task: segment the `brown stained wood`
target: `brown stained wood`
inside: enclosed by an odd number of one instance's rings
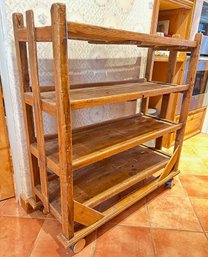
[[[28,39],[29,65],[30,63],[30,74],[32,89],[34,97],[34,112],[36,124],[37,148],[38,146],[39,155],[38,157],[40,173],[41,191],[44,198],[44,200],[43,204],[46,212],[50,212],[49,211],[48,192],[47,179],[46,158],[45,153],[44,130],[43,115],[42,116],[41,102],[39,84],[38,65],[37,52],[37,48],[35,34],[34,16],[32,11],[27,11],[26,14],[26,20]]]
[[[166,81],[168,83],[173,83],[174,81],[175,69],[176,71],[177,56],[178,52],[176,51],[170,51],[168,61],[168,69]],[[171,103],[171,99],[172,95],[170,93],[168,94],[164,94],[162,98],[162,102],[160,112],[160,116],[161,118],[170,119],[170,117],[168,117],[169,112],[170,114],[170,109],[172,108]],[[161,137],[156,140],[156,147],[157,149],[161,149],[163,144],[163,137]]]
[[[164,170],[160,176],[159,180],[161,180],[168,176],[172,170],[178,158],[179,148],[177,148],[174,152],[169,161],[165,167]]]
[[[18,31],[19,29],[24,27],[23,19],[23,15],[21,14],[16,13],[12,15],[13,19],[13,23],[15,43],[16,51],[16,55],[18,70],[19,79],[21,96],[22,102],[22,106],[24,118],[24,122],[26,135],[27,144],[28,146],[33,143],[35,142],[34,122],[33,117],[33,112],[32,107],[25,104],[24,101],[24,93],[30,91],[30,84],[28,66],[27,54],[26,43],[24,42],[19,42]],[[35,186],[40,183],[39,169],[38,164],[37,158],[33,157],[30,151],[30,149],[28,149],[28,156],[30,168],[31,180],[33,197],[37,200],[34,190]]]
[[[75,232],[74,236],[71,240],[67,240],[62,233],[58,235],[58,239],[62,244],[65,248],[67,248],[76,243],[80,239],[85,237],[93,231],[95,230],[116,216],[143,198],[158,188],[174,177],[179,174],[179,171],[175,171],[170,173],[167,177],[160,181],[157,179],[127,196],[119,202],[115,204],[104,212],[104,218],[103,218],[94,224],[90,226],[84,228],[76,232]]]
[[[92,208],[98,205],[108,199],[143,180],[144,179],[149,177],[157,171],[162,170],[171,158],[164,153],[156,151],[145,146],[139,146],[95,163],[80,169],[74,172],[74,200],[87,206]],[[61,208],[60,204],[59,183],[59,179],[49,182],[49,192],[51,204],[60,212]]]
[[[143,114],[147,114],[148,113],[149,101],[149,97],[145,97],[147,98],[142,98],[141,105],[141,111]]]
[[[68,36],[67,32],[66,13],[66,9],[65,5],[61,4],[53,4],[51,8],[52,36],[53,51],[54,65],[54,73],[56,96],[56,103],[58,107],[57,112],[58,133],[59,155],[60,174],[61,192],[61,210],[62,227],[63,233],[67,239],[72,237],[74,233],[74,212],[73,189],[72,161],[72,143],[71,120],[71,111],[69,97],[69,92],[68,67],[67,44],[67,40]]]
[[[152,81],[153,69],[154,65],[155,53],[154,49],[148,49],[147,59],[145,76],[147,80],[148,81]],[[151,28],[150,32],[151,34],[155,34],[157,30],[157,22],[159,13],[160,1],[161,0],[155,0],[154,3],[152,17],[151,24]],[[141,107],[141,111],[146,114],[147,114],[149,106],[149,97],[147,98],[142,99]]]
[[[188,85],[180,85],[176,86],[169,84],[168,85],[155,82],[154,83],[148,82],[143,83],[117,84],[109,86],[95,87],[75,89],[70,90],[70,98],[71,108],[74,109],[84,108],[113,103],[124,102],[124,101],[135,100],[139,98],[165,94],[170,93],[175,93],[180,91],[184,91],[188,89]],[[41,94],[42,106],[43,110],[53,115],[56,115],[57,110],[56,106],[55,91],[50,92],[42,92]],[[25,102],[30,105],[34,105],[33,94],[31,93],[25,93]]]
[[[1,85],[1,78],[0,81],[0,201],[14,196],[13,174],[12,162],[11,161],[10,150],[9,141],[8,137],[6,120],[4,106],[3,101],[3,97]]]
[[[91,87],[108,86],[114,85],[116,84],[120,84],[137,83],[135,82],[139,83],[146,82],[146,79],[144,78],[138,78],[140,79],[135,79],[119,81],[114,81],[100,82],[86,83],[76,84],[72,84],[70,85],[70,89],[84,88]],[[51,85],[41,85],[40,88],[41,92],[55,91],[55,86]]]
[[[182,39],[161,37],[156,35],[151,35],[142,33],[132,32],[127,31],[96,26],[72,22],[68,22],[67,26],[68,30],[68,38],[75,40],[83,40],[98,43],[110,43],[113,41],[114,43],[129,44],[141,45],[141,43],[143,47],[154,47],[155,45],[159,47],[171,47],[180,48],[181,47],[189,50],[196,47],[196,42]],[[38,42],[48,42],[52,41],[52,30],[51,26],[44,26],[46,27],[36,28],[36,37]],[[27,41],[27,35],[25,29],[19,29],[18,34],[20,41]]]
[[[131,148],[155,138],[171,132],[175,131],[181,127],[181,124],[176,124],[146,116],[135,115],[129,117],[101,123],[80,128],[73,130],[72,138],[73,150],[72,160],[73,170],[77,169],[112,155]],[[53,139],[46,142],[46,150],[47,160],[50,160],[50,169],[55,170],[59,166],[58,145],[57,139]],[[38,155],[37,144],[32,144],[32,151],[34,155]]]
[[[174,169],[177,169],[179,165],[179,162],[182,149],[183,142],[185,131],[186,123],[189,111],[191,98],[193,90],[195,80],[196,76],[198,60],[200,53],[201,43],[202,39],[202,35],[203,34],[199,33],[195,35],[195,40],[197,43],[197,47],[193,50],[192,50],[190,58],[188,72],[186,80],[186,83],[190,85],[189,89],[183,96],[182,105],[180,115],[179,122],[182,123],[182,127],[176,134],[176,136],[174,148],[176,150],[179,146],[179,153],[178,155],[179,157],[175,165]]]
[[[66,22],[66,10],[64,4],[53,4],[51,10],[52,26],[34,28],[33,19],[27,12],[27,28],[24,27],[21,15],[14,15],[14,22],[19,71],[22,88],[22,97],[26,115],[25,121],[28,134],[28,145],[32,168],[37,167],[37,159],[51,170],[47,172],[50,211],[62,224],[62,233],[59,238],[66,248],[73,245],[81,239],[154,190],[179,173],[178,169],[178,162],[182,144],[189,103],[197,64],[199,35],[194,42],[177,38],[170,38],[112,29],[70,22]],[[82,40],[98,44],[123,44],[136,45],[140,47],[149,47],[153,50],[163,49],[171,51],[168,63],[169,67],[167,79],[167,83],[148,82],[144,80],[138,80],[85,84],[78,84],[70,86],[68,72],[67,39]],[[137,115],[104,122],[72,130],[71,110],[113,103],[135,100],[139,98],[145,99],[142,109],[145,114],[147,112],[149,97],[163,95],[162,109],[160,118],[154,118],[149,115]],[[37,75],[36,42],[52,42],[53,48],[54,70],[54,85],[40,86]],[[191,51],[192,53],[187,85],[172,85],[177,57],[177,51]],[[179,130],[176,137],[175,152],[172,157],[157,149],[152,149],[139,145],[152,139],[159,138],[169,133],[175,132]],[[183,111],[178,124],[168,121],[167,112],[170,101],[170,93],[185,92],[182,107]],[[58,135],[44,135],[40,114],[44,111],[57,117]],[[124,193],[125,189],[129,194],[120,200],[102,214],[92,209],[112,197]],[[45,198],[41,190],[41,185],[37,175],[33,171],[33,192],[41,202],[45,203]],[[29,42],[30,54],[29,58],[31,65],[32,77],[32,93],[28,73],[26,46],[25,42]],[[143,180],[150,177],[154,179],[130,194],[128,190]],[[150,64],[147,70],[147,78],[150,82],[152,75],[152,55],[149,59]],[[34,127],[32,115],[32,107],[35,111],[37,132],[37,142],[34,134]],[[77,232],[76,222],[86,226]],[[159,0],[155,5],[159,6]]]
[[[72,246],[71,247],[71,248],[73,252],[74,253],[76,253],[74,254],[78,253],[85,247],[86,241],[85,239],[81,239],[79,240]]]
[[[86,226],[89,226],[95,223],[99,220],[104,217],[103,214],[84,205],[76,201],[74,201],[74,221]]]

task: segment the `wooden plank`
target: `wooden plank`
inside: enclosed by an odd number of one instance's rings
[[[195,35],[195,41],[197,42],[197,46],[196,48],[192,50],[190,58],[189,67],[187,76],[186,83],[190,85],[189,89],[183,96],[182,105],[181,109],[179,122],[182,123],[182,127],[176,134],[176,138],[174,147],[175,151],[179,146],[179,150],[178,159],[175,165],[174,169],[177,169],[179,164],[180,157],[182,149],[183,142],[185,131],[186,123],[189,111],[191,98],[195,81],[197,69],[198,59],[200,54],[200,50],[202,38],[202,35],[203,34],[199,33]]]
[[[22,14],[14,13],[13,16],[13,25],[15,42],[16,54],[17,63],[20,86],[21,97],[22,101],[22,106],[24,118],[25,131],[26,135],[26,139],[28,147],[28,155],[30,170],[30,175],[32,187],[32,192],[34,199],[38,201],[38,200],[34,191],[35,186],[40,183],[39,169],[38,164],[37,158],[33,157],[30,151],[29,146],[31,144],[35,142],[34,122],[33,117],[33,112],[32,107],[25,104],[24,101],[24,93],[30,91],[30,88],[29,83],[30,83],[28,67],[28,59],[27,54],[26,43],[24,42],[19,42],[18,31],[20,29],[24,27],[23,17]]]
[[[159,179],[160,180],[161,180],[168,176],[175,164],[178,158],[179,148],[177,148],[174,152],[171,158],[164,169],[164,170]]]
[[[155,35],[144,34],[144,33],[131,32],[123,30],[114,29],[85,24],[78,23],[72,22],[68,22],[67,26],[68,30],[68,38],[76,40],[84,40],[93,42],[98,43],[98,42],[105,43],[111,42],[124,44],[131,44],[147,46],[151,47],[157,45],[157,46],[172,47],[170,46],[179,47],[185,47],[187,51],[196,46],[196,42],[182,39],[168,38],[162,37]],[[38,42],[50,42],[52,39],[52,29],[49,25],[44,27],[36,28],[36,37]],[[18,32],[19,39],[22,41],[27,41],[27,37],[25,29],[20,29]]]
[[[158,179],[150,183],[146,186],[145,186],[129,195],[116,204],[111,208],[102,213],[106,216],[94,224],[90,226],[84,228],[76,232],[75,232],[74,236],[71,240],[67,240],[62,233],[57,236],[59,240],[65,248],[67,248],[71,246],[77,242],[79,240],[86,237],[89,234],[122,212],[134,204],[138,201],[146,196],[156,189],[164,184],[179,173],[179,171],[174,171],[176,172],[171,172],[167,177],[160,181]]]
[[[26,11],[26,20],[28,39],[29,62],[30,66],[30,74],[32,89],[34,97],[34,113],[36,125],[37,146],[39,154],[38,158],[40,173],[41,192],[43,196],[44,201],[43,203],[45,212],[49,212],[49,206],[47,180],[47,171],[45,151],[44,132],[44,127],[42,111],[41,106],[41,101],[39,85],[38,63],[37,56],[37,46],[36,42],[35,33],[34,16],[33,11]]]
[[[177,56],[178,52],[176,51],[170,51],[168,61],[168,69],[166,81],[168,83],[173,83],[176,67],[177,60]],[[171,102],[170,100],[172,96],[171,96],[170,92],[169,94],[164,94],[162,98],[162,103],[160,111],[160,117],[166,119],[171,118],[167,116],[171,107],[172,109],[172,106],[170,106]],[[156,147],[157,149],[161,149],[163,144],[163,137],[159,137],[156,141]]]
[[[151,175],[165,167],[171,157],[167,154],[157,150],[151,149],[145,146],[139,146],[132,149],[128,150],[85,167],[74,172],[73,176],[74,192],[74,200],[87,206],[92,208],[117,194],[134,185],[146,178],[150,177]],[[51,205],[61,214],[60,185],[60,181],[58,177],[49,181],[49,196]]]
[[[76,201],[74,201],[74,220],[79,223],[86,226],[89,226],[95,223],[101,219],[105,216],[101,213],[86,206]]]
[[[141,83],[146,82],[146,80],[145,78],[141,78],[137,79],[126,80],[118,81],[114,81],[100,82],[86,83],[72,84],[70,85],[70,89],[84,88],[89,87],[109,86],[117,84],[137,83]],[[41,92],[55,91],[55,86],[53,85],[42,85],[40,88]]]
[[[74,170],[115,154],[129,149],[145,142],[149,140],[154,139],[167,133],[170,133],[175,131],[181,127],[181,125],[163,120],[153,118],[149,116],[134,115],[132,116],[105,122],[80,128],[73,130],[73,151],[72,160],[73,170]],[[52,139],[46,142],[46,150],[47,160],[50,160],[52,165],[50,167],[53,171],[59,167],[58,143],[56,139]],[[35,156],[38,154],[38,150],[32,150]],[[37,149],[36,143],[30,148]],[[102,134],[104,130],[106,134]]]
[[[72,143],[71,120],[71,109],[69,99],[69,94],[68,67],[67,44],[67,40],[68,36],[67,32],[66,13],[66,9],[65,5],[61,4],[53,4],[51,9],[52,27],[52,41],[53,47],[54,69],[55,84],[56,94],[56,103],[59,108],[57,110],[58,134],[59,154],[60,175],[61,195],[61,208],[62,230],[65,237],[69,239],[73,236],[74,232],[74,213],[73,190],[72,160]]]
[[[144,98],[152,96],[179,92],[188,90],[188,85],[180,85],[174,86],[170,84],[167,85],[155,82],[154,83],[148,82],[143,83],[117,84],[116,85],[97,87],[92,87],[76,89],[70,90],[71,109],[77,109],[91,107],[101,105],[121,102],[139,99],[140,98]],[[55,92],[54,91],[50,92],[41,92],[41,99],[42,109],[47,112],[53,115],[57,115]],[[33,93],[25,93],[25,102],[30,105],[34,105],[33,97]]]
[[[13,174],[12,164],[10,154],[10,149],[8,137],[6,120],[3,102],[3,97],[1,85],[1,78],[0,80],[0,162],[1,166],[0,175],[0,201],[14,196]]]
[[[147,178],[164,167],[164,166],[167,161],[168,160],[164,158],[164,160],[153,166],[148,168],[146,168],[141,172],[139,172],[133,176],[117,184],[95,196],[89,199],[88,201],[84,202],[85,205],[90,207],[92,208],[109,199],[119,193],[127,189],[146,178]],[[145,164],[142,164],[142,166],[145,166]]]

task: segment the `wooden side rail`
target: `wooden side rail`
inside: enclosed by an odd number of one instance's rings
[[[70,22],[66,21],[66,6],[62,4],[53,4],[51,10],[51,26],[37,28],[34,24],[34,16],[32,11],[26,11],[26,28],[21,14],[13,14],[13,21],[17,60],[26,133],[33,193],[31,205],[36,208],[36,203],[42,202],[45,211],[53,214],[62,226],[62,232],[59,239],[67,248],[84,237],[151,192],[178,174],[178,167],[190,101],[195,79],[202,35],[197,33],[194,41],[185,40],[178,38],[166,38],[151,34],[151,35]],[[67,48],[69,39],[78,40],[84,40],[94,44],[124,44],[150,48],[146,73],[147,79],[127,81],[70,85]],[[142,112],[147,113],[149,97],[162,95],[162,108],[159,118],[154,118],[150,115],[134,115],[74,129],[72,129],[72,123],[71,110],[76,109],[142,99]],[[53,52],[54,78],[54,85],[41,86],[39,80],[37,49],[37,42],[52,42]],[[167,83],[151,82],[153,68],[154,50],[170,50],[168,65]],[[190,51],[191,53],[187,82],[185,85],[172,85],[175,70],[178,51]],[[179,92],[183,93],[183,101],[179,123],[169,122],[167,115],[167,111],[170,105],[170,95]],[[57,116],[57,135],[45,135],[44,131],[43,112]],[[177,131],[174,152],[171,157],[161,151],[162,137]],[[118,201],[102,213],[93,209],[114,196],[121,197]],[[138,145],[157,138],[155,150]],[[149,177],[153,179],[137,189],[132,187]],[[83,225],[77,228],[77,223]]]
[[[91,25],[72,22],[67,22],[68,35],[68,39],[89,41],[91,43],[119,44],[136,45],[136,46],[153,48],[156,50],[167,50],[167,48],[183,51],[191,51],[191,49],[196,47],[196,42],[188,40],[173,38],[168,38],[157,36],[158,35],[140,33],[102,27]],[[52,42],[52,26],[46,26],[44,27],[37,27],[35,34],[37,42]],[[19,41],[28,42],[28,37],[26,28],[19,28],[18,31],[18,35]]]

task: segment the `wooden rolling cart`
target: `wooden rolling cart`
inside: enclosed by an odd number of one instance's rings
[[[74,252],[81,250],[85,244],[84,237],[154,190],[167,182],[171,185],[172,178],[179,173],[178,166],[189,105],[195,77],[201,39],[201,35],[197,33],[195,41],[182,40],[177,38],[162,38],[158,36],[125,31],[75,23],[66,21],[66,10],[64,4],[53,4],[51,10],[51,26],[35,28],[33,11],[26,11],[26,28],[23,23],[23,14],[13,14],[14,31],[16,46],[16,51],[27,138],[33,194],[29,201],[34,208],[42,204],[46,213],[50,212],[62,223],[62,233],[58,237],[65,247],[73,247]],[[177,51],[191,51],[190,66],[186,85],[175,85],[167,83],[149,82],[142,78],[137,81],[127,81],[74,85],[69,85],[69,78],[67,50],[68,40],[84,40],[94,44],[124,44],[150,48],[154,50],[170,50],[168,77],[172,78],[176,64]],[[157,95],[163,96],[161,117],[156,118],[143,112],[129,117],[121,118],[72,130],[71,110],[113,103],[135,100],[141,98],[145,107],[145,98]],[[44,86],[39,83],[38,71],[37,42],[52,42],[53,48],[54,74],[54,85]],[[165,119],[165,115],[169,107],[168,102],[171,93],[183,93],[183,103],[179,122],[175,123]],[[45,135],[42,112],[44,112],[57,117],[58,135]],[[169,155],[160,150],[162,136],[177,131],[177,134],[173,154]],[[156,148],[150,148],[142,144],[148,141],[157,138]]]

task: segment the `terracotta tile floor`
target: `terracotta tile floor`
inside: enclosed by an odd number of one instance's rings
[[[160,188],[87,237],[87,245],[83,251],[76,255],[78,257],[112,257],[116,256],[123,257],[129,256],[136,257],[208,257],[208,135],[201,134],[185,141],[180,165],[181,173],[175,180],[175,185],[171,190]],[[58,242],[56,236],[61,231],[61,227],[58,223],[51,215],[45,216],[40,212],[36,212],[28,215],[16,204],[15,199],[10,199],[0,203],[0,257],[57,257],[74,256],[70,250],[65,250]]]

